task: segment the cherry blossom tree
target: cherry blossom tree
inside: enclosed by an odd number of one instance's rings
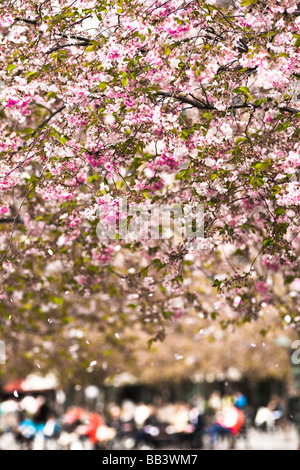
[[[292,0],[185,1],[181,0],[90,0],[26,0],[6,1],[0,6],[0,111],[1,115],[0,172],[0,269],[1,283],[0,324],[3,337],[13,346],[24,336],[23,350],[37,337],[42,337],[47,347],[55,349],[56,334],[71,347],[81,338],[73,332],[78,327],[87,343],[89,332],[94,328],[113,335],[123,328],[139,325],[155,340],[163,340],[170,321],[178,321],[193,311],[226,325],[259,319],[263,308],[270,303],[296,329],[299,322],[299,264],[300,148],[299,144],[300,90],[300,7]],[[99,238],[98,223],[113,224],[120,221],[128,227],[138,214],[121,219],[120,201],[125,199],[130,207],[146,207],[202,205],[204,215],[204,236],[192,243],[183,236],[175,243],[172,237],[146,238],[131,232],[125,237]],[[199,280],[200,274],[214,288],[214,298]]]

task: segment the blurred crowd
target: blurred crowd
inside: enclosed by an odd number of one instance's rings
[[[254,416],[248,405],[246,396],[239,392],[231,396],[227,395],[221,396],[220,392],[214,391],[206,401],[200,396],[194,397],[190,403],[165,403],[158,399],[149,404],[141,403],[125,400],[121,403],[109,402],[92,411],[84,407],[72,406],[58,413],[54,403],[49,403],[43,395],[35,397],[28,395],[20,399],[11,398],[0,403],[0,450],[26,449],[41,450],[96,450],[107,449],[111,450],[128,449],[191,449],[214,448],[220,439],[228,439],[228,448],[234,448],[236,440],[240,438],[247,439],[247,430],[252,426],[268,431],[274,431],[283,416],[283,412],[280,408],[280,399],[273,397],[267,406],[259,408]]]

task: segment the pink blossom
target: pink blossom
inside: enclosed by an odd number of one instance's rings
[[[114,249],[115,248],[106,246],[107,247],[102,247],[92,249],[92,259],[96,261],[103,265],[105,265],[109,263],[110,262],[114,252]]]
[[[136,106],[136,101],[132,98],[128,98],[130,99],[125,99],[124,102],[125,105],[129,107],[133,107]]]
[[[270,255],[268,255],[263,258],[263,264],[270,270],[277,272],[279,268],[279,262],[277,258]]]
[[[257,291],[258,292],[265,295],[267,294],[269,289],[268,288],[267,284],[263,281],[260,281],[255,284],[255,288]]]
[[[16,99],[9,98],[6,104],[6,107],[9,108],[10,108],[14,106],[20,102],[18,101],[20,100]]]
[[[0,209],[0,214],[4,214],[9,212],[9,208],[6,206],[1,206]]]

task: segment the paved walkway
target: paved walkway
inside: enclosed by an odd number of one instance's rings
[[[292,429],[287,432],[281,430],[277,430],[271,433],[263,432],[258,431],[254,429],[249,430],[247,439],[239,438],[236,443],[235,450],[297,450],[299,443],[298,436],[296,430],[292,428]],[[216,448],[220,450],[224,449],[228,449],[228,444],[225,439],[223,442],[221,439]]]

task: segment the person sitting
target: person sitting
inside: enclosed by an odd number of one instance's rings
[[[244,414],[241,410],[231,403],[226,403],[221,411],[217,416],[216,421],[212,426],[204,431],[204,433],[209,434],[211,438],[210,443],[211,448],[215,448],[216,443],[220,435],[227,435],[232,437],[231,442],[232,449],[234,445],[234,437],[239,434],[244,422]]]

